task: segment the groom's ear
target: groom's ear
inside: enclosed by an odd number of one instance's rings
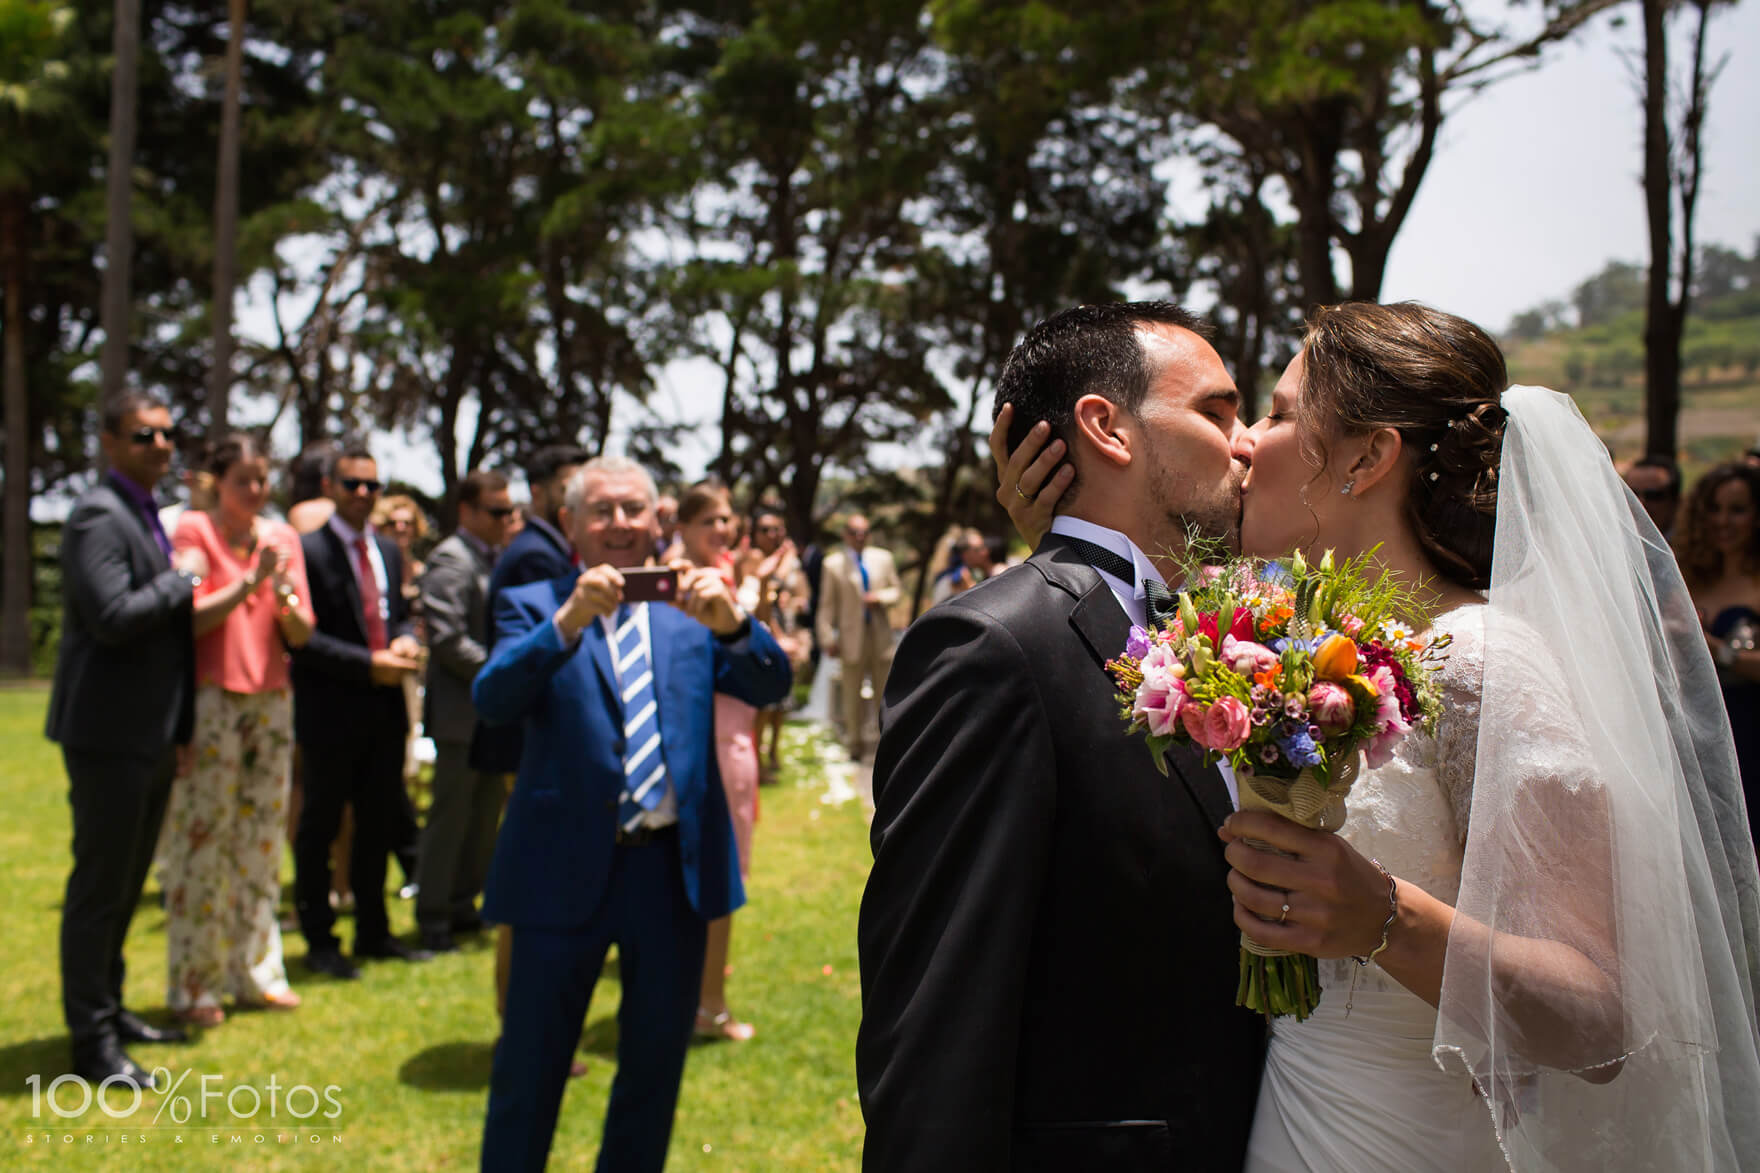
[[[1369,433],[1363,448],[1351,465],[1347,474],[1358,495],[1389,478],[1398,464],[1403,447],[1403,439],[1397,428],[1383,427]]]
[[[1123,470],[1130,464],[1137,435],[1130,415],[1121,407],[1101,395],[1089,394],[1078,399],[1073,409],[1073,431],[1078,442],[1071,445],[1071,457],[1080,448],[1092,449],[1102,461]]]

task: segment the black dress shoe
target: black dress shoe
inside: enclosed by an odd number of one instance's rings
[[[394,937],[386,937],[381,940],[364,944],[357,942],[353,952],[355,958],[397,959],[409,962],[419,962],[428,960],[434,955],[426,949],[413,948],[404,944]]]
[[[120,1079],[143,1091],[152,1090],[152,1077],[129,1057],[122,1048],[120,1040],[113,1036],[107,1036],[100,1040],[76,1049],[74,1059],[74,1073],[92,1085],[100,1085],[107,1079]]]
[[[182,1043],[190,1041],[188,1032],[177,1026],[158,1027],[146,1022],[131,1012],[122,1009],[117,1015],[115,1021],[118,1037],[123,1042],[150,1043]]]
[[[447,953],[457,951],[458,947],[451,931],[444,928],[426,928],[420,931],[420,944],[422,949],[434,954]]]
[[[309,952],[306,961],[307,967],[316,973],[325,974],[340,980],[353,980],[359,977],[358,969],[336,949]]]

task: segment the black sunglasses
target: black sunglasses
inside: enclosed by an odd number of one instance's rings
[[[484,511],[497,520],[503,520],[509,517],[516,512],[518,507],[514,506],[503,506],[499,507],[488,507]]]
[[[1647,488],[1636,491],[1636,495],[1643,501],[1650,502],[1658,502],[1676,498],[1678,495],[1675,489],[1663,487],[1665,488]]]
[[[143,446],[153,444],[156,440],[161,438],[174,446],[179,442],[182,434],[180,428],[174,425],[166,427],[143,426],[128,435],[129,442]]]
[[[377,479],[350,477],[344,477],[339,480],[341,485],[346,492],[357,493],[364,489],[371,493],[378,493],[384,488],[383,482]]]

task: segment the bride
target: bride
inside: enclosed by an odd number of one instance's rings
[[[1322,1000],[1310,1019],[1275,1021],[1246,1165],[1250,1171],[1760,1169],[1760,1047],[1753,995],[1760,964],[1760,889],[1726,717],[1688,594],[1666,546],[1567,397],[1533,387],[1509,387],[1498,345],[1471,322],[1421,306],[1356,303],[1318,310],[1263,419],[1250,430],[1251,468],[1243,489],[1242,547],[1250,555],[1375,553],[1380,563],[1429,598],[1432,627],[1454,641],[1441,677],[1446,707],[1434,736],[1409,735],[1387,765],[1361,773],[1341,835],[1310,831],[1266,812],[1237,812],[1223,827],[1237,922],[1260,942],[1321,957]],[[1029,443],[1005,460],[1003,483],[1039,497],[998,494],[1025,534],[1042,532],[1060,489],[1051,462]]]

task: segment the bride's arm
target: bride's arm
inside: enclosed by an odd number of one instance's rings
[[[1535,888],[1545,923],[1493,930],[1409,881],[1394,877],[1395,920],[1388,926],[1388,879],[1339,835],[1307,829],[1271,813],[1237,812],[1223,826],[1237,924],[1263,944],[1326,958],[1367,956],[1380,946],[1385,925],[1387,946],[1374,958],[1385,972],[1434,1007],[1440,1003],[1451,934],[1456,957],[1489,957],[1493,989],[1486,994],[1508,1012],[1516,1049],[1539,1063],[1564,1070],[1590,1068],[1583,1077],[1597,1081],[1617,1075],[1617,1066],[1596,1067],[1625,1050],[1612,925],[1610,854],[1588,834],[1570,877],[1526,875],[1519,881]],[[1548,797],[1535,790],[1518,820],[1538,834],[1557,834],[1564,823],[1606,823],[1581,805],[1596,806],[1593,795],[1558,790]],[[1246,838],[1265,842],[1294,857],[1288,858],[1248,845]],[[1561,820],[1559,802],[1578,808]],[[1286,902],[1290,911],[1276,924]]]

